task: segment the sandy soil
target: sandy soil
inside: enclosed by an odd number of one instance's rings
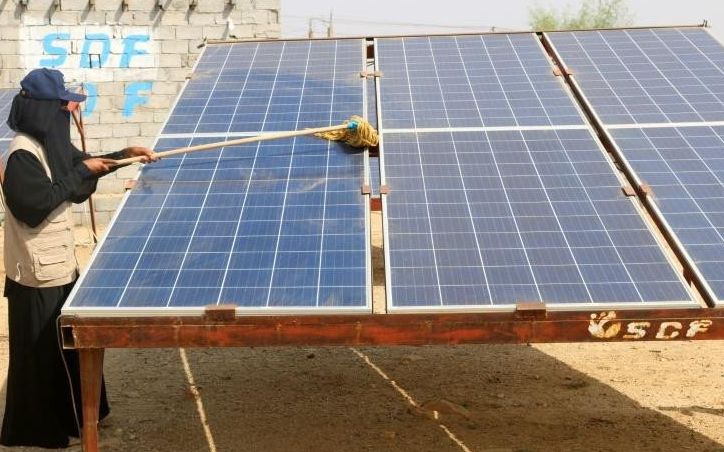
[[[101,448],[106,451],[554,451],[652,451],[665,450],[724,451],[724,341],[662,343],[552,344],[529,346],[496,345],[369,348],[283,348],[107,350],[105,371],[113,412],[101,427]],[[7,366],[6,302],[0,304],[0,378],[4,378]],[[79,255],[85,262],[91,247],[79,246]],[[190,373],[184,371],[183,356],[187,357]],[[4,405],[4,383],[0,403]],[[67,450],[80,451],[78,445]]]

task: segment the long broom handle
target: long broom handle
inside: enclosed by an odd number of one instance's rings
[[[155,157],[162,158],[175,155],[207,150],[221,147],[232,146],[249,143],[284,138],[308,135],[351,128],[350,124],[340,124],[340,125],[291,131],[268,133],[255,136],[220,142],[215,142],[154,153]],[[115,161],[115,165],[121,165],[130,164],[142,161],[146,157],[140,156],[135,157],[126,158]]]

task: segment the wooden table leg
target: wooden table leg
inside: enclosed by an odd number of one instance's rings
[[[98,442],[98,419],[102,378],[104,349],[86,349],[80,348],[79,351],[82,407],[83,416],[82,435],[83,448],[84,452],[98,452],[99,448]]]

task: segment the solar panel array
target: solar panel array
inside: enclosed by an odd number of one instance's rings
[[[607,124],[668,123],[724,120],[724,48],[706,30],[699,28],[662,28],[661,29],[615,30],[550,33],[549,37],[566,64],[572,71],[602,121]]]
[[[198,63],[193,76],[176,105],[164,129],[163,134],[184,133],[254,133],[262,131],[284,131],[335,124],[354,115],[361,114],[363,105],[360,70],[363,64],[363,40],[331,40],[317,41],[263,42],[229,46],[210,46]]]
[[[336,143],[306,137],[230,147],[212,153],[179,156],[145,167],[64,309],[64,313],[159,314],[197,313],[209,304],[235,304],[241,312],[371,312],[368,202],[359,189],[364,182],[389,185],[391,192],[383,197],[388,311],[510,310],[519,302],[543,302],[553,309],[699,306],[634,198],[626,197],[621,189],[625,183],[580,111],[535,34],[513,34],[381,38],[375,40],[375,69],[383,75],[375,81],[359,77],[365,65],[366,41],[357,39],[220,44],[207,46],[156,143],[159,150],[262,133],[336,124],[360,112],[380,121],[381,151],[379,180],[365,154]],[[724,254],[723,125],[711,122],[724,120],[724,50],[705,32],[694,28],[559,33],[548,36],[633,167],[653,188],[661,210],[715,291],[724,291],[721,269]]]
[[[337,143],[309,136],[230,147],[202,153],[179,155],[145,167],[135,188],[130,192],[65,310],[69,312],[153,312],[161,315],[197,311],[208,305],[233,304],[246,312],[369,311],[367,198],[361,195],[365,162],[364,154]],[[263,132],[282,128],[291,130],[340,123],[353,112],[363,112],[364,97],[359,68],[363,60],[363,44],[361,40],[337,41],[273,42],[210,46],[199,61],[194,77],[186,86],[155,149],[167,149],[232,138],[237,131]]]
[[[552,33],[550,39],[579,84],[583,93],[605,125],[628,162],[639,178],[653,188],[652,200],[710,287],[715,302],[724,300],[724,187],[724,145],[720,121],[724,120],[724,47],[702,28],[670,28],[664,29]]]
[[[4,141],[8,141],[12,138],[13,134],[12,130],[8,127],[6,122],[12,105],[13,97],[17,94],[18,90],[14,89],[0,89],[0,149],[5,150],[7,143],[3,144]]]
[[[582,125],[583,120],[558,81],[551,77],[551,66],[538,41],[525,33],[508,35],[494,35],[390,38],[377,40],[377,58],[383,73],[381,81],[381,99],[384,104],[382,130],[397,129],[449,127],[503,126]]]
[[[392,187],[385,204],[389,308],[405,310],[448,309],[494,309],[532,301],[567,307],[644,304],[691,304],[691,297],[632,201],[623,195],[619,178],[562,86],[534,34],[477,37],[411,38],[380,39],[379,48],[382,123],[397,125],[404,105],[410,106],[411,130],[392,131],[383,128],[384,183]],[[455,92],[427,88],[439,97],[436,105],[455,105],[461,92],[479,104],[464,110],[471,116],[463,123],[445,107],[429,116],[429,104],[419,101],[429,80],[444,80],[448,73],[479,73],[469,65],[475,58],[462,59],[438,49],[497,48],[479,63],[494,73],[513,75],[522,105],[535,106],[536,115],[531,108],[499,110],[502,121],[490,121],[484,111],[507,103],[493,96],[479,94],[470,78],[463,78]],[[488,93],[499,92],[511,99],[511,86],[500,81]],[[525,49],[526,60],[534,64],[519,64],[519,49]],[[412,53],[419,64],[405,64],[405,57]],[[444,129],[425,133],[424,128],[433,125]],[[435,118],[434,123],[418,121],[418,117]],[[532,89],[525,83],[536,80]]]

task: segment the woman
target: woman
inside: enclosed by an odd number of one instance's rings
[[[78,268],[74,252],[72,204],[84,202],[96,188],[97,179],[117,168],[114,164],[115,159],[133,156],[144,156],[146,162],[156,160],[149,148],[133,147],[94,159],[75,148],[70,139],[70,114],[86,96],[66,90],[62,72],[50,69],[35,69],[21,81],[21,92],[14,98],[7,124],[17,133],[2,161],[5,171],[0,175],[5,212],[4,258],[6,271],[5,295],[8,299],[9,335],[10,352],[5,412],[0,437],[0,443],[7,446],[37,446],[49,448],[68,447],[70,436],[79,437],[78,422],[81,414],[78,358],[76,351],[63,351],[58,341],[57,316],[78,275]],[[103,387],[99,418],[108,415],[109,408]],[[68,373],[63,362],[63,355],[67,364]]]

